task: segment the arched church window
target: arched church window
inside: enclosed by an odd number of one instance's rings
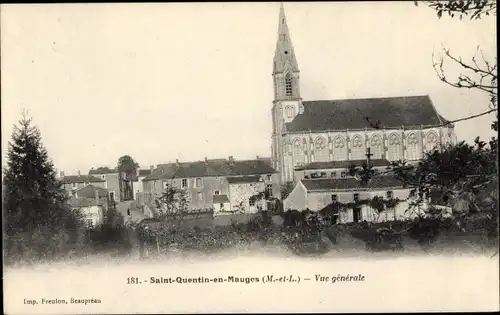
[[[286,96],[292,96],[292,91],[293,93],[292,87],[293,79],[289,72],[287,73],[285,77],[285,92]]]
[[[351,149],[351,159],[354,160],[358,160],[366,158],[365,153],[364,144],[362,138],[358,135],[352,139],[351,144],[352,142]]]
[[[300,139],[296,139],[294,142],[293,146],[294,148],[294,153],[295,163],[303,163],[304,161],[304,155],[303,146],[301,143]]]
[[[427,136],[427,149],[428,149],[432,150],[436,148],[438,140],[438,139],[435,133],[434,132],[430,132]]]
[[[285,110],[287,118],[291,118],[295,116],[295,107],[290,105],[288,106],[286,106]]]
[[[333,152],[334,161],[335,160],[340,161],[347,160],[346,151],[346,146],[343,138],[339,136],[334,139]]]
[[[299,139],[296,139],[294,142],[294,155],[297,156],[303,155],[303,148]]]
[[[328,152],[327,143],[325,139],[321,137],[318,137],[315,142],[315,149],[314,153],[315,157],[315,161],[327,161],[329,156]]]
[[[375,135],[371,138],[370,145],[370,153],[374,155],[371,156],[372,159],[381,159],[383,156],[383,148],[381,136]]]
[[[412,133],[407,138],[407,159],[410,160],[416,160],[420,158],[420,155],[418,149],[418,139],[416,135]]]
[[[399,138],[396,134],[392,134],[389,138],[388,145],[388,160],[391,161],[396,161],[401,159],[401,143]]]

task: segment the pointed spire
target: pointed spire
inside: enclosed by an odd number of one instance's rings
[[[285,12],[283,6],[283,2],[281,2],[280,5],[279,21],[278,30],[278,36],[275,53],[274,60],[274,73],[284,71],[287,62],[292,71],[299,71],[298,66],[292,44],[286,20]]]

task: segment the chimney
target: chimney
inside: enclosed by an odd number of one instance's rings
[[[64,175],[65,177],[64,171],[60,171],[60,178],[64,178]]]
[[[261,159],[260,158],[257,154],[256,159],[257,160]]]
[[[154,165],[150,165],[150,169],[151,173],[154,171],[155,167]]]
[[[95,189],[95,194],[96,206],[99,206],[99,193],[97,189]]]
[[[180,165],[179,161],[180,160],[176,159],[176,167],[178,168]]]
[[[79,169],[77,173],[79,177],[80,175],[81,177],[81,173]]]
[[[228,158],[229,162],[229,165],[233,166],[234,164],[234,157],[233,156],[229,156]]]
[[[208,166],[208,160],[206,156],[205,159],[205,165]]]

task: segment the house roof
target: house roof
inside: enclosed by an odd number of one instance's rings
[[[262,181],[260,176],[238,176],[236,177],[227,177],[227,181],[231,184],[248,183],[253,183]]]
[[[95,198],[95,195],[97,191],[99,196],[99,197],[103,197],[107,198],[108,194],[108,190],[100,187],[97,187],[92,185],[88,185],[78,190],[77,191],[77,195],[80,197]]]
[[[98,178],[94,176],[88,175],[70,175],[68,176],[64,176],[62,180],[65,184],[79,183],[92,182],[105,182],[105,180]]]
[[[447,122],[442,116],[438,114],[429,96],[414,96],[392,97],[357,99],[303,101],[304,112],[298,115],[290,122],[285,124],[286,128],[286,132],[299,132],[333,130],[360,129],[374,129],[366,119],[368,117],[371,123],[375,123],[379,122],[380,128],[388,128],[415,127],[435,125],[440,125]]]
[[[228,195],[213,195],[213,203],[228,203],[229,201],[228,197],[226,196]]]
[[[360,166],[366,163],[366,158],[362,160],[353,160],[339,161],[317,162],[313,162],[300,166],[296,167],[295,170],[301,170],[324,169],[348,168],[351,164],[352,165]],[[370,162],[373,167],[377,167],[390,166],[391,162],[386,159],[372,159]]]
[[[139,176],[147,176],[147,175],[151,174],[151,169],[139,169]]]
[[[393,176],[386,175],[384,176],[374,176],[367,185],[363,185],[361,182],[354,178],[316,179],[305,179],[301,180],[302,185],[303,184],[307,191],[312,192],[325,191],[346,190],[357,189],[362,190],[395,187],[402,187],[403,183],[399,180]]]
[[[203,177],[226,176],[250,175],[263,174],[269,174],[276,173],[276,170],[271,167],[270,159],[259,158],[255,160],[235,160],[231,163],[228,159],[215,159],[204,161],[189,162],[162,164],[157,167],[152,173],[144,178],[143,181],[163,179],[182,178]]]
[[[112,169],[108,167],[98,167],[97,169],[93,169],[89,170],[89,175],[98,175],[105,174],[118,173],[118,170],[115,168]]]
[[[108,201],[104,198],[100,198],[98,203],[95,198],[80,198],[72,197],[68,202],[71,207],[74,208],[82,208],[94,206],[98,205],[100,206],[104,206],[107,202]]]

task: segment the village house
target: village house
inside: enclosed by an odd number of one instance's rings
[[[105,188],[106,184],[106,180],[90,175],[81,175],[79,172],[78,175],[67,175],[61,174],[61,178],[64,188],[70,196],[75,196],[77,191],[86,186],[91,184],[95,186]]]
[[[100,178],[105,181],[104,188],[108,189],[110,199],[115,201],[119,200],[120,185],[119,180],[119,174],[116,168],[102,167],[98,167],[97,169],[93,169],[93,168],[89,170],[89,175]]]
[[[76,191],[75,197],[80,198],[95,198],[96,194],[100,198],[107,198],[109,197],[109,193],[107,189],[91,184],[88,185]]]
[[[390,175],[374,176],[365,186],[358,180],[352,177],[340,178],[306,179],[300,180],[284,202],[284,207],[285,211],[292,210],[297,210],[301,211],[307,209],[316,212],[328,206],[333,203],[340,203],[345,204],[358,202],[364,200],[371,199],[376,196],[389,200],[399,199],[401,202],[396,205],[389,214],[385,213],[384,214],[386,220],[400,218],[403,216],[408,208],[408,199],[410,195],[411,189],[403,187],[402,182]],[[352,207],[341,213],[339,223],[357,222],[366,221],[372,222],[381,220],[376,211],[368,205],[363,204],[358,207]]]
[[[133,191],[133,199],[136,200],[138,199],[138,193],[140,193],[144,192],[143,183],[143,179],[147,176],[151,174],[154,169],[154,166],[151,166],[150,169],[137,169],[137,176],[133,179],[132,183]]]
[[[213,209],[217,213],[232,213],[237,212],[242,213],[254,212],[261,208],[265,210],[261,200],[266,197],[271,198],[280,198],[279,176],[271,166],[269,158],[259,158],[252,160],[236,160],[231,156],[227,159],[205,159],[205,161],[187,162],[178,162],[159,165],[153,172],[142,180],[144,192],[156,197],[160,196],[169,185],[186,191],[190,210],[208,210]]]
[[[95,197],[80,197],[72,196],[68,202],[70,206],[73,210],[79,210],[83,217],[85,223],[88,228],[95,228],[103,224],[105,215],[107,211],[108,207],[108,197],[101,197],[102,191],[98,189],[100,188],[94,189],[82,188],[87,190],[82,193],[86,196],[92,189],[95,193]]]

